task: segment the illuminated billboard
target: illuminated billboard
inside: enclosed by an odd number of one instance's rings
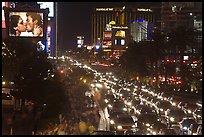
[[[111,40],[112,36],[112,32],[110,31],[107,31],[103,32],[103,39],[106,40]]]
[[[44,9],[48,8],[49,10],[48,18],[49,17],[54,17],[54,2],[38,2],[36,3],[40,4],[40,9]]]
[[[112,47],[113,45],[115,49],[116,47],[114,46],[121,46],[121,50],[127,43],[127,41],[128,27],[126,26],[115,26],[114,25],[113,30],[112,34],[113,32],[112,38],[113,36],[112,40],[113,38],[112,45]]]
[[[83,40],[77,40],[77,44],[79,45],[83,45]]]
[[[80,48],[83,46],[84,42],[84,36],[77,36],[77,47]]]
[[[3,6],[8,7],[8,2],[2,2],[2,28],[6,28],[5,21],[5,17],[3,7],[5,7]]]
[[[118,30],[117,32],[116,30],[115,36],[120,37],[125,37],[125,31],[123,30]]]
[[[17,37],[32,38],[36,37],[37,38],[46,38],[47,25],[47,21],[48,17],[47,18],[48,13],[48,9],[40,10],[35,10],[29,9],[27,10],[23,9],[23,10],[15,8],[16,9],[10,8],[5,8],[4,7],[5,11],[7,34],[10,37]]]

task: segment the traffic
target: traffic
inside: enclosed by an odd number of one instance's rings
[[[108,112],[101,115],[101,120],[99,124],[98,130],[103,131],[114,133],[117,135],[182,135],[202,135],[202,106],[198,101],[188,100],[177,95],[171,95],[165,94],[165,91],[159,92],[151,87],[147,85],[142,85],[135,81],[131,82],[124,80],[117,79],[112,73],[104,72],[99,72],[86,65],[83,64],[76,61],[74,64],[79,67],[87,69],[93,72],[95,76],[94,80],[90,83],[90,94],[95,95],[96,93],[96,88],[100,89],[105,86],[106,92],[101,94],[100,101],[103,105],[101,112],[102,114],[104,110]],[[97,92],[101,92],[98,89]],[[105,128],[102,127],[105,126]]]

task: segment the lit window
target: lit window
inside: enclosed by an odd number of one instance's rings
[[[125,40],[123,38],[121,41],[121,45],[125,45]]]

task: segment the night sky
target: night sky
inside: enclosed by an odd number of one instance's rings
[[[91,38],[92,32],[92,22],[91,24],[92,16],[92,11],[93,13],[95,7],[114,7],[128,5],[138,5],[143,6],[155,5],[155,3],[149,2],[122,2],[59,2],[58,5],[58,31],[59,35],[58,39],[60,48],[62,51],[71,49],[77,46],[77,42],[76,42],[78,34],[79,35],[83,35],[84,37],[84,44],[92,44]]]

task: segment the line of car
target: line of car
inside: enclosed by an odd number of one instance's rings
[[[182,135],[186,134],[191,135],[202,135],[202,102],[200,107],[197,103],[190,100],[187,101],[177,95],[167,95],[168,91],[166,92],[162,92],[158,90],[155,90],[149,87],[136,82],[129,82],[124,80],[120,80],[116,78],[110,73],[101,73],[94,70],[95,78],[94,83],[106,83],[107,91],[104,97],[104,101],[106,104],[108,109],[110,121],[110,128],[111,132],[118,134],[129,135],[133,134],[144,135],[172,135]],[[132,120],[124,120],[127,118]]]

